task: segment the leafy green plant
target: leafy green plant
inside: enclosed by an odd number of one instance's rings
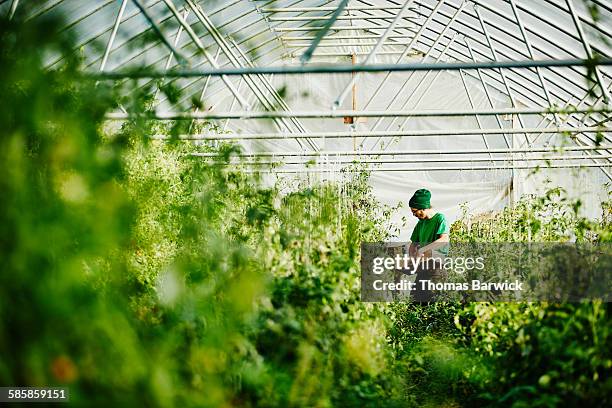
[[[608,305],[596,301],[577,304],[557,304],[541,302],[525,303],[469,303],[455,314],[455,324],[464,334],[463,345],[481,357],[483,364],[496,373],[495,379],[481,384],[480,395],[490,406],[550,406],[586,404],[590,406],[608,406],[612,380],[609,375],[610,326]],[[537,242],[574,240],[592,242],[608,242],[610,233],[608,215],[609,201],[602,203],[603,215],[599,222],[579,216],[580,201],[570,201],[563,190],[556,188],[539,197],[525,197],[514,207],[509,207],[500,212],[471,218],[467,214],[450,229],[452,237],[461,242],[478,242],[533,241]]]

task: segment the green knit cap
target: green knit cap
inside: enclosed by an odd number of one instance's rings
[[[411,208],[422,209],[427,209],[431,207],[430,202],[431,194],[429,190],[425,189],[419,189],[414,193],[412,197],[409,201],[409,205]]]

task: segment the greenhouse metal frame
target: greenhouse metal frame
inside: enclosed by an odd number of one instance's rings
[[[612,9],[606,2],[592,1],[593,13],[577,0],[528,2],[524,0],[470,1],[443,0],[373,1],[218,1],[214,2],[129,0],[94,2],[45,1],[29,18],[60,12],[69,17],[66,30],[74,30],[79,36],[89,74],[101,80],[137,80],[143,87],[154,80],[174,84],[188,96],[206,100],[222,98],[228,102],[221,108],[213,107],[177,112],[168,109],[167,100],[156,90],[156,105],[152,119],[201,119],[225,122],[223,128],[232,130],[231,121],[272,119],[273,131],[266,131],[180,135],[184,140],[292,140],[296,143],[268,151],[246,149],[243,157],[300,158],[284,165],[301,165],[290,170],[270,169],[272,173],[331,170],[327,166],[303,167],[309,157],[335,157],[341,164],[341,157],[372,163],[390,163],[384,156],[398,156],[396,163],[420,163],[405,158],[410,150],[381,148],[380,141],[395,137],[480,136],[482,148],[419,150],[422,154],[471,154],[467,166],[431,167],[426,171],[451,169],[486,170],[486,166],[475,167],[470,163],[490,161],[492,168],[532,168],[541,160],[549,160],[554,167],[597,167],[612,181],[609,171],[611,146],[609,119],[612,76],[608,24]],[[322,101],[328,108],[309,111],[282,96],[272,80],[279,77],[298,79],[303,75],[338,75],[341,87],[333,99]],[[441,72],[452,72],[460,78],[469,103],[466,109],[419,109],[419,101],[429,92]],[[478,126],[466,129],[403,129],[409,118],[451,116],[474,117]],[[563,149],[578,155],[540,157],[516,156],[555,150],[539,141],[556,134],[571,134],[574,145]],[[303,122],[307,117],[328,120],[343,118],[348,125],[344,131],[316,131]],[[364,75],[377,75],[375,91],[364,97],[361,108],[355,108],[355,93]],[[327,139],[353,139],[353,149],[327,150],[323,146]],[[402,106],[400,102],[416,72],[424,73]],[[403,119],[400,129],[379,126],[385,118]],[[19,0],[3,1],[5,12],[12,16],[19,6]],[[401,74],[400,88],[389,94],[388,79]],[[372,167],[376,171],[416,171],[420,168],[392,167]],[[139,46],[138,40],[149,31],[158,40]],[[376,123],[363,129],[354,126],[363,118],[374,118]],[[486,136],[503,136],[503,146],[493,147]],[[507,101],[504,108],[497,107],[492,92],[502,95]],[[107,115],[110,120],[125,120],[128,116],[125,111]],[[484,93],[485,106],[476,106],[474,91]],[[382,94],[388,95],[386,106],[375,106],[373,101]],[[407,104],[420,90],[421,97],[412,108]],[[103,50],[92,51],[96,42],[105,44]],[[351,92],[353,96],[352,108],[345,108]],[[493,126],[483,123],[486,116],[494,119]],[[501,167],[494,163],[505,159],[512,161]],[[362,142],[375,139],[368,148]],[[544,6],[550,13],[537,13]],[[351,58],[348,63],[333,58]],[[49,68],[59,61],[51,59]]]

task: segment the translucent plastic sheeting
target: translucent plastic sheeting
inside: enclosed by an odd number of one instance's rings
[[[465,205],[471,211],[478,213],[501,209],[509,203],[509,191],[510,181],[509,177],[501,178],[496,181],[479,181],[447,183],[434,180],[425,173],[411,173],[407,176],[391,173],[380,172],[372,175],[373,191],[382,203],[395,207],[399,201],[404,207],[393,215],[392,220],[398,225],[402,225],[402,217],[406,217],[408,223],[401,230],[398,241],[408,241],[417,220],[411,213],[408,202],[414,191],[420,188],[428,188],[432,194],[431,204],[434,209],[444,214],[450,224],[461,217],[462,211],[461,205]]]
[[[604,182],[608,179],[599,169],[543,169],[535,173],[530,170],[515,170],[516,182],[513,187],[511,170],[470,171],[426,171],[426,167],[439,167],[445,163],[422,163],[424,171],[403,173],[389,172],[372,172],[371,181],[374,194],[382,203],[393,206],[403,202],[403,209],[392,218],[399,225],[402,216],[407,216],[408,224],[401,232],[400,239],[407,239],[416,221],[409,211],[408,202],[413,192],[421,187],[432,190],[432,204],[453,222],[461,215],[460,205],[465,204],[470,212],[477,213],[501,209],[523,194],[544,193],[546,188],[561,186],[567,189],[571,198],[582,197],[584,203],[583,214],[592,217],[600,215],[599,203],[605,196]],[[444,72],[424,94],[429,82],[425,83],[412,99],[409,108],[418,100],[420,109],[452,109],[469,107],[466,91],[457,73]],[[289,101],[299,98],[300,108],[306,110],[323,109],[346,81],[340,78],[315,76],[306,76],[300,81],[287,81]],[[420,150],[481,149],[485,147],[481,134],[469,136],[402,137],[391,140],[387,150]],[[438,118],[411,118],[404,124],[403,129],[474,129],[478,127],[475,117]],[[367,103],[369,95],[374,92],[381,77],[376,75],[364,75],[357,87],[357,106]],[[309,120],[304,123],[310,131],[346,131],[349,127],[340,119],[330,120]],[[466,81],[475,107],[490,107],[481,84],[473,78]],[[258,142],[250,143],[248,150],[281,152],[285,149],[296,149],[283,142]],[[328,139],[320,146],[326,151],[353,150],[353,140]],[[271,127],[252,122],[243,121],[235,124],[243,131],[250,133],[274,131]],[[508,98],[497,90],[490,90],[494,98],[495,107],[510,107]],[[485,135],[490,148],[506,148],[502,135]],[[388,85],[390,89],[399,89],[410,74],[394,74]],[[425,73],[415,74],[407,88],[406,95],[397,101],[402,105]],[[371,109],[386,109],[389,99],[381,97],[370,103]],[[523,117],[525,127],[534,127],[541,121],[540,116]],[[494,117],[482,117],[481,122],[485,128],[496,128],[497,123]],[[368,118],[367,122],[356,124],[356,130],[371,129],[377,119]],[[510,143],[517,147],[525,141],[523,135],[509,136]],[[504,127],[517,127],[518,119],[500,118]],[[453,164],[469,167],[487,165],[491,162],[471,163],[467,161]],[[552,137],[553,145],[568,144],[567,138]],[[551,136],[543,135],[536,144],[541,146],[547,144]],[[372,146],[374,140],[368,139],[363,150],[367,152]],[[392,122],[386,118],[378,129],[383,130]],[[405,167],[405,164],[385,163],[385,167]],[[282,177],[304,178],[306,174],[292,175],[283,174]],[[395,129],[404,119],[399,119],[391,129]],[[277,78],[279,87],[286,83]],[[411,160],[418,160],[419,156],[410,156]],[[320,178],[329,179],[324,173]],[[428,155],[429,160],[437,155]],[[516,155],[517,160],[525,156]],[[300,98],[306,92],[309,96]],[[532,140],[537,135],[529,135]],[[334,156],[329,156],[329,160],[334,160]],[[486,159],[487,155],[479,155]]]
[[[525,33],[524,37],[510,0],[472,0],[456,15],[463,1],[445,0],[430,19],[440,0],[417,0],[370,63],[394,63],[419,31],[419,37],[403,62],[418,62],[430,53],[428,61],[473,61],[548,59],[587,58],[588,56],[565,0],[513,0]],[[440,72],[392,73],[382,86],[384,74],[362,74],[339,109],[450,109],[457,110],[519,107],[539,107],[575,105],[584,100],[584,108],[601,102],[601,83],[587,82],[585,67],[540,69],[506,69],[503,77],[498,70]],[[385,204],[405,203],[404,213],[411,222],[402,234],[404,239],[414,223],[406,204],[413,191],[424,186],[432,191],[434,205],[453,221],[459,216],[459,204],[464,203],[473,211],[482,212],[501,208],[523,194],[540,192],[548,186],[564,186],[572,197],[582,197],[585,214],[597,217],[608,179],[600,169],[543,169],[532,176],[530,170],[448,171],[426,171],[445,163],[418,163],[419,156],[410,156],[422,172],[372,172],[373,193]],[[197,1],[242,65],[297,65],[302,54],[339,1],[316,0],[228,1]],[[138,67],[182,69],[162,42],[142,41],[152,26],[130,0],[118,21],[122,0],[87,2],[73,0],[40,1],[28,11],[30,20],[58,13],[67,19],[66,29],[76,34],[86,69],[94,73],[101,69],[112,71]],[[351,126],[339,119],[302,119],[295,121],[249,120],[220,120],[215,124],[237,135],[276,132],[298,133],[301,126],[307,132],[411,130],[487,129],[547,126],[554,119],[550,115],[543,123],[540,116],[506,117],[460,117],[394,118],[358,120]],[[393,19],[404,1],[380,0],[350,0],[345,11],[319,45],[311,62],[346,64],[362,62]],[[509,136],[506,143],[502,135],[478,135],[384,138],[313,139],[324,156],[316,161],[333,162],[338,158],[325,156],[325,151],[380,150],[449,150],[518,147],[527,147],[524,135]],[[328,110],[350,81],[350,75],[281,75],[265,77],[293,111]],[[612,11],[608,2],[571,0],[592,54],[611,56]],[[174,85],[183,92],[182,103],[201,97],[205,110],[226,111],[243,109],[225,83],[218,77],[167,79],[160,83]],[[206,59],[161,0],[140,1],[172,45],[189,59],[189,68],[210,67],[212,63]],[[235,66],[226,50],[222,50],[185,2],[177,0],[173,3],[220,68]],[[245,151],[287,152],[314,151],[307,143],[288,140],[241,142]],[[533,146],[594,144],[594,135],[580,135],[575,141],[561,135],[530,135]],[[255,110],[266,108],[244,78],[232,77],[230,81]],[[467,167],[499,164],[503,162],[474,162],[475,155],[453,165]],[[310,179],[342,179],[337,163],[328,172]],[[158,112],[173,109],[162,92],[156,91]],[[610,119],[608,114],[594,114],[584,120],[586,127]],[[609,89],[612,67],[599,67],[604,88]],[[582,116],[558,119],[567,126],[580,127]],[[0,0],[0,13],[8,13],[13,1]],[[119,21],[116,38],[110,42],[114,22]],[[102,56],[107,47],[110,51],[107,63],[102,66]],[[305,174],[284,174],[277,177],[306,178]],[[489,103],[481,77],[485,82],[494,106]],[[384,163],[384,167],[400,167],[406,164]],[[53,67],[58,58],[49,56],[49,67]],[[272,100],[269,88],[262,93]],[[260,76],[258,90],[264,90]],[[270,183],[276,176],[265,177]],[[149,80],[138,80],[144,86]]]

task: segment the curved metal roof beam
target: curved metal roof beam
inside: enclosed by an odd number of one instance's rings
[[[595,30],[600,32],[606,36],[611,36],[610,32],[606,31],[603,26],[589,20],[579,15],[580,22],[585,24]],[[547,0],[543,0],[548,4],[564,12],[564,13],[568,13],[568,10],[563,8],[561,5],[553,1]],[[589,0],[600,8],[604,9],[609,12],[612,12],[612,9],[611,9],[602,3],[598,1],[594,0]],[[533,15],[532,11],[528,11],[525,9],[522,10],[528,12]]]
[[[250,13],[249,11],[248,13],[244,13],[244,15],[246,15]],[[232,22],[236,20],[238,18],[234,18],[236,19],[232,20]],[[129,42],[129,40],[128,41],[125,43]],[[131,37],[130,41],[131,40],[132,39]],[[383,27],[382,25],[381,28]]]
[[[381,28],[384,28],[382,25]]]
[[[102,31],[96,34],[91,37],[80,43],[77,43],[73,49],[73,52],[77,52],[80,48],[84,47],[97,40],[108,32],[112,32],[112,25],[110,25]],[[129,15],[124,19],[120,20],[120,24],[123,24],[141,14],[137,9],[133,9],[134,13]],[[140,32],[136,35],[130,38],[130,40],[143,36],[151,30],[152,33],[152,29],[150,27]],[[51,68],[55,65],[64,59],[62,56],[47,65],[47,68]],[[169,19],[163,19],[160,23],[160,25],[167,21]],[[152,6],[160,3],[161,0],[159,0],[151,5]],[[162,43],[159,41],[154,44],[158,45]],[[114,49],[117,49],[121,46],[118,46]],[[122,47],[125,43],[125,42],[121,44]]]
[[[516,41],[518,44],[522,44],[523,40],[515,34],[508,30],[498,26],[495,28]],[[496,42],[520,55],[528,56],[519,50],[508,46],[494,35],[490,35]],[[458,23],[468,30],[471,30],[476,32],[484,37],[484,33],[473,28],[474,24],[467,24],[465,21],[459,20]],[[537,49],[542,54],[554,59],[560,58],[558,56],[554,55],[535,44],[533,49]],[[548,38],[543,35],[528,28],[526,31],[533,34],[547,43],[551,44]],[[489,7],[483,7],[512,23],[512,21],[505,15]],[[488,45],[483,43],[479,38],[463,33],[468,37],[481,44],[488,49]],[[466,10],[464,14],[471,17],[478,23],[478,17]],[[580,39],[570,34],[567,34],[576,41],[576,43],[581,45]],[[570,68],[581,76],[585,76],[579,71],[573,67]],[[418,3],[429,10],[431,10],[431,8],[420,1]],[[581,57],[574,53],[570,53],[563,49],[568,54],[577,58]],[[501,54],[513,59],[512,57],[507,55],[507,53],[497,51]],[[444,12],[438,14],[448,17],[449,15]],[[566,79],[564,75],[556,74],[565,79]],[[443,24],[443,22],[436,20],[439,24]],[[558,50],[561,48],[557,47],[555,48]],[[456,9],[456,5],[452,7]],[[586,88],[580,87],[584,90]],[[388,0],[394,3],[392,0]],[[427,14],[421,13],[423,15]]]
[[[551,73],[552,72],[561,79],[568,82],[567,73],[560,73],[555,69],[551,69]],[[483,43],[480,39],[471,35],[463,33],[474,41],[484,46],[485,49],[489,49],[488,45]],[[472,25],[466,25],[466,23],[460,20],[457,22],[462,25],[466,28],[477,32],[484,37],[483,33],[473,29]],[[522,73],[515,70],[511,70],[516,74],[533,83],[537,85],[535,82],[528,78]],[[586,91],[586,88],[582,86],[581,82],[569,81],[572,83],[583,91]],[[482,55],[486,57],[485,58],[490,60],[489,56],[484,54],[478,50],[475,51]],[[498,50],[498,54],[508,57],[508,55],[504,52]],[[444,23],[438,19],[434,18],[440,25],[444,26]],[[440,15],[444,15],[447,17],[449,15],[443,12],[439,12]],[[360,0],[361,4],[368,4],[366,1]],[[585,76],[578,71],[577,71],[581,78]],[[512,33],[505,31],[506,34],[512,36]],[[465,54],[465,53],[462,53],[465,58],[466,56],[468,60],[470,59]],[[548,53],[544,52],[547,55],[556,58]],[[570,68],[575,71],[577,70],[573,67]],[[552,84],[556,86],[555,82],[551,82]],[[427,14],[421,13],[419,13],[424,16]],[[472,15],[471,16],[473,18],[477,18]],[[462,60],[462,57],[457,59]],[[521,40],[518,37],[517,40]],[[513,57],[509,57],[511,59]]]
[[[490,34],[491,38],[497,43],[502,46],[528,58],[529,56],[523,51],[512,47],[508,45],[500,38],[493,34]],[[517,35],[505,28],[496,26],[495,29],[514,39],[519,44],[523,44],[523,40]],[[460,19],[456,22],[466,28],[466,29],[474,31],[481,34],[484,39],[484,32],[477,30],[475,30],[473,25],[467,23]],[[559,55],[553,55],[549,52],[540,48],[536,43],[532,46],[542,54],[553,59],[558,59]],[[488,45],[480,39],[468,34],[464,33],[465,36],[482,45],[484,48],[489,49]],[[464,15],[471,16],[477,23],[479,18],[468,10],[465,10]],[[498,49],[497,53],[511,59],[515,59],[511,56],[508,53]],[[532,31],[528,29],[525,30],[541,38],[543,38],[541,34]],[[576,58],[580,58],[579,55],[562,50],[569,55]],[[574,67],[569,67],[582,77],[583,75],[579,70]],[[443,12],[439,12],[440,15],[447,17],[450,16]],[[442,23],[439,20],[438,23]],[[561,49],[558,46],[557,49]],[[584,89],[586,88],[582,87],[580,88]]]
[[[473,26],[469,25],[459,19],[457,22],[467,28],[477,32],[484,37],[484,33],[474,30]],[[487,49],[489,48],[487,44],[483,43],[480,39],[470,35],[463,34],[482,45]],[[561,74],[556,71],[551,69],[557,76],[566,81],[567,81],[567,77],[566,73]],[[506,35],[514,36],[521,43],[520,38],[507,31],[503,30]],[[548,56],[554,59],[558,58],[550,54],[539,49],[539,51]],[[572,81],[576,86],[584,91],[587,89],[574,81]],[[509,56],[508,57],[507,53],[498,50],[498,54],[505,56],[511,59],[513,58]],[[450,19],[450,16],[441,10],[438,14],[446,17]],[[444,27],[444,22],[440,21],[439,19],[434,17],[434,21],[435,21]],[[578,73],[581,77],[585,76],[573,67],[569,68],[572,69]],[[469,15],[473,18],[478,19],[470,13],[467,10],[465,14]],[[478,51],[478,53],[484,56],[488,59],[491,58]],[[365,4],[370,4],[365,1],[360,0],[360,3]],[[495,38],[495,36],[491,36],[495,39],[502,44],[504,43]],[[427,16],[427,14],[418,12],[423,16]],[[526,80],[527,78],[522,73],[518,75],[525,77]],[[520,54],[520,52],[511,48],[514,51]],[[448,5],[452,7],[456,9],[456,6]],[[422,5],[423,5],[421,1],[417,2]],[[392,3],[397,4],[396,2],[391,1]],[[429,9],[428,6],[423,6]]]
[[[143,54],[159,45],[158,41],[146,47],[138,53],[127,60],[122,62],[120,65],[125,65],[132,62]],[[247,12],[246,12],[219,26],[219,28],[223,28],[241,18],[245,17],[250,14],[257,11],[254,7]],[[241,45],[246,42],[259,35],[265,33],[268,29],[264,29],[252,35],[241,40],[238,44]],[[130,38],[115,49],[118,49],[128,45],[133,40],[144,33],[140,33],[135,36]],[[272,42],[276,38],[272,38],[254,48],[249,49],[247,52],[252,52],[253,49],[257,49],[266,44]],[[162,58],[161,58],[146,66],[145,68],[150,68],[162,61]],[[190,46],[190,42],[185,42],[178,48],[182,50]],[[198,52],[196,51],[189,56],[190,59],[196,56]],[[223,10],[225,8],[222,8],[212,13],[215,14]],[[171,14],[169,17],[163,20],[165,22],[173,17]],[[95,63],[98,60],[95,60],[86,67],[88,67]],[[217,45],[213,41],[209,46],[213,46]],[[196,63],[195,67],[200,66],[202,63]],[[238,3],[240,1],[234,1],[231,5]],[[177,79],[173,79],[167,82],[170,83]],[[301,1],[298,1],[292,4],[298,4]],[[327,4],[333,0],[328,0],[326,4]],[[270,0],[267,4],[273,3]],[[146,86],[149,82],[148,82],[142,86]],[[226,65],[226,64],[219,64],[222,66]],[[160,0],[156,3],[162,2]],[[226,60],[227,65],[229,61]],[[207,35],[203,37],[209,37]]]
[[[574,40],[578,44],[582,47],[582,42],[578,36],[557,23],[550,20],[542,19],[541,16],[537,15],[532,11],[522,5],[518,4],[517,8],[533,17],[538,19],[553,28]],[[481,2],[480,0],[471,0],[479,5],[484,9],[488,10],[500,17],[512,23],[512,20],[506,15],[485,2]],[[550,41],[550,37],[545,34],[535,31],[534,27],[530,26],[526,26],[526,31],[531,34],[537,37],[544,42],[550,44],[556,44]],[[501,28],[497,27],[506,34],[514,37],[520,41],[520,38],[505,30],[501,30]],[[601,54],[605,54],[602,49],[592,46],[592,49]],[[573,56],[580,57],[580,56],[563,49],[564,51]],[[537,49],[546,55],[542,50],[534,46],[534,49]],[[569,14],[568,11],[561,8],[565,13]],[[549,1],[544,0],[549,4],[554,4]],[[579,21],[586,22],[585,20],[581,19]],[[561,49],[559,46],[557,49]]]
[[[45,8],[45,7],[41,5],[41,10],[38,11],[33,13],[32,15],[25,18],[25,22],[35,18],[40,17],[39,16],[48,12],[65,1],[66,0],[59,0],[58,2],[52,3]]]
[[[73,49],[74,53],[81,48],[99,39],[112,30],[112,23],[107,27],[104,30],[86,39],[82,42],[77,44]],[[148,27],[116,46],[113,50],[117,50],[126,46],[132,41],[144,36],[153,31]],[[123,24],[141,14],[136,8],[132,9],[133,13],[121,20],[120,24]],[[160,20],[158,24],[161,28],[166,23],[174,19],[173,13],[168,13],[168,15]],[[161,41],[155,41],[148,45],[143,51],[148,51],[161,44]],[[212,15],[217,14],[225,10],[229,6],[225,5],[224,7],[220,7],[211,13]],[[52,67],[61,61],[63,56],[52,62],[47,66],[48,68]],[[101,57],[87,63],[86,68],[96,64],[101,58]],[[149,7],[153,7],[162,3],[162,0],[157,0],[150,4]],[[237,19],[245,16],[252,12],[252,10],[249,12],[239,16],[230,22],[234,21]],[[236,4],[241,0],[237,0],[230,4],[231,6]],[[61,0],[59,3],[63,2],[65,0]]]
[[[266,28],[236,43],[239,45],[241,45],[253,38],[260,35],[269,30],[269,28]],[[273,42],[279,38],[274,37],[268,39],[256,47],[247,50],[247,52],[251,52],[255,49],[261,48],[263,46]],[[178,88],[181,92],[192,86],[200,80],[199,78],[194,80],[189,81],[185,86]],[[186,95],[186,96],[179,100],[179,103],[183,103],[189,99],[190,99],[190,95]],[[274,51],[284,46],[279,40],[279,44],[270,51]],[[261,55],[253,59],[252,62],[255,62],[265,56]],[[173,78],[167,82],[170,83],[178,81],[178,78]],[[222,89],[217,92],[211,94],[212,97],[224,90]],[[231,64],[227,61],[220,66],[227,66]],[[200,62],[193,67],[198,67],[202,65]],[[168,98],[162,98],[159,103],[163,102]],[[334,0],[329,0],[324,4],[328,4]],[[305,23],[300,25],[305,27],[309,23]],[[271,62],[277,62],[280,59],[276,59]],[[157,61],[147,67],[152,67]],[[149,84],[154,80],[144,83]],[[293,3],[294,4],[300,3],[300,1]],[[211,84],[211,88],[213,87]]]
[[[457,49],[452,50],[461,57],[453,56],[458,61],[470,61],[471,59],[467,54]],[[517,76],[522,77],[525,81],[529,82],[534,85],[537,85],[537,82],[525,76],[520,71],[522,70],[516,70]],[[531,90],[533,88],[530,86],[526,86],[520,82],[514,81],[517,85],[521,85],[525,89]],[[527,99],[532,102],[536,105],[540,106],[543,104],[536,102],[533,98],[529,97]],[[484,57],[485,59],[489,59],[487,55],[478,50],[474,51]],[[486,75],[503,85],[503,83],[498,79],[487,73]],[[553,94],[561,99],[567,98],[563,96],[559,96],[558,92],[553,92]],[[501,88],[497,85],[496,89],[501,92],[505,94],[506,92]],[[435,41],[426,35],[421,36],[431,41]],[[423,41],[419,41],[428,48],[432,45],[428,45]],[[521,96],[525,96],[524,92],[520,92]],[[535,97],[540,97],[542,96],[536,93]],[[192,84],[198,81],[195,80],[190,83]],[[514,86],[511,88],[516,90]]]
[[[464,53],[460,52],[462,51],[457,51],[462,57],[463,58],[459,58],[455,57],[456,59],[461,60],[470,60],[469,56]],[[524,78],[528,81],[534,84],[536,84],[534,81],[528,78]],[[539,105],[531,98],[527,98],[531,101],[535,103],[533,104]],[[487,74],[489,76],[495,80],[499,82],[499,80]],[[502,91],[503,92],[499,87],[496,87],[498,91]],[[522,96],[526,95],[522,92],[520,92]],[[566,100],[566,97],[562,96],[559,98],[565,98]],[[530,89],[530,87],[525,87],[526,89]],[[557,97],[558,93],[554,92]],[[521,86],[525,86],[524,84]],[[541,95],[537,95],[535,96],[539,96]]]

